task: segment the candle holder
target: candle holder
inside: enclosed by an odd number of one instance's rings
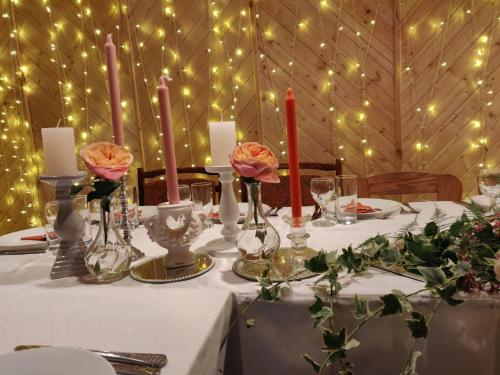
[[[189,201],[184,201],[176,204],[164,203],[157,206],[159,214],[145,221],[145,226],[151,240],[168,250],[168,254],[149,258],[132,267],[130,273],[131,277],[139,281],[154,283],[165,283],[179,281],[196,277],[210,270],[214,265],[214,260],[205,254],[190,252],[190,245],[199,237],[203,230],[203,225],[199,213],[193,212],[193,203]]]
[[[134,261],[144,257],[144,253],[132,245],[131,242],[132,237],[129,218],[128,209],[127,186],[126,180],[126,176],[124,175],[120,177],[120,192],[119,197],[121,212],[120,227],[123,231],[123,238],[126,243],[130,246],[132,257],[132,261]]]
[[[219,213],[221,222],[223,223],[223,227],[221,233],[226,241],[232,244],[236,244],[237,239],[240,229],[237,225],[239,218],[239,207],[234,193],[233,184],[234,179],[232,166],[229,165],[225,166],[205,166],[205,170],[210,173],[215,173],[219,174],[219,180],[221,184],[221,192]]]
[[[56,191],[55,198],[58,203],[58,210],[54,225],[54,229],[61,242],[50,276],[53,279],[74,276],[82,276],[88,274],[84,261],[85,247],[82,239],[82,235],[84,231],[84,221],[78,210],[73,209],[73,204],[71,196],[71,186],[85,177],[87,173],[83,171],[78,171],[75,175],[61,176],[53,176],[43,175],[39,177],[40,181],[55,186]]]

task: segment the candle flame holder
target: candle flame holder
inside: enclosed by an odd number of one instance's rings
[[[84,257],[86,248],[83,242],[82,237],[85,225],[83,219],[78,210],[74,210],[71,194],[71,188],[73,184],[83,179],[88,174],[82,170],[73,175],[63,176],[55,176],[43,175],[39,177],[40,181],[55,186],[55,198],[58,203],[58,209],[56,218],[54,224],[54,229],[61,242],[54,264],[51,271],[50,277],[54,279],[72,276],[83,276],[89,274],[85,264]]]
[[[237,225],[239,218],[239,207],[234,193],[233,184],[234,178],[232,166],[228,165],[226,166],[206,166],[205,170],[210,173],[215,173],[219,174],[219,179],[221,186],[220,209],[219,208],[220,219],[223,224],[221,232],[226,242],[235,245],[240,229]],[[221,250],[228,250],[227,246],[220,249]]]

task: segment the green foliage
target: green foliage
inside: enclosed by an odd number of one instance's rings
[[[412,333],[412,337],[416,339],[423,338],[427,337],[428,331],[427,323],[425,317],[421,314],[412,310],[410,319],[406,319],[406,324]]]
[[[255,326],[255,320],[253,319],[247,319],[245,322],[245,324],[247,328],[251,328]]]
[[[394,314],[402,312],[402,307],[397,296],[392,293],[381,296],[380,298],[383,302],[383,308],[381,314],[380,312],[380,316],[385,316]]]
[[[355,295],[354,303],[355,307],[354,315],[356,319],[364,319],[370,314],[371,314],[369,307],[368,299],[365,297],[361,297],[357,295]]]
[[[432,221],[425,225],[424,231],[425,235],[429,237],[435,236],[438,233],[439,229],[436,223],[437,222]]]
[[[355,272],[360,272],[365,270],[367,266],[363,261],[363,255],[358,253],[354,253],[352,247],[350,246],[346,249],[342,249],[342,254],[338,258],[339,264],[346,268],[348,273]]]
[[[419,267],[417,268],[421,275],[425,278],[426,282],[426,287],[433,288],[444,285],[446,281],[446,276],[441,268],[425,267]]]
[[[329,306],[326,306],[320,298],[316,296],[315,298],[315,302],[308,307],[311,317],[314,321],[314,328],[333,317],[333,312]]]
[[[320,369],[320,364],[315,361],[307,354],[303,354],[302,357],[306,362],[310,364],[315,372],[316,373],[318,373]]]
[[[418,357],[422,354],[420,351],[412,351],[410,355],[410,359],[407,364],[407,365],[404,370],[403,369],[402,375],[417,375],[416,370],[416,365]]]
[[[329,268],[327,263],[326,254],[323,250],[315,256],[310,259],[305,261],[305,268],[310,271],[316,273],[320,273],[327,272]]]

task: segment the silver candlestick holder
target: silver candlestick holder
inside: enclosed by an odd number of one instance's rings
[[[235,245],[240,229],[237,224],[239,219],[239,207],[234,192],[233,184],[234,178],[232,166],[228,165],[226,166],[205,166],[205,170],[210,173],[215,173],[219,174],[219,179],[221,186],[220,208],[219,209],[220,219],[223,224],[221,232],[226,242]]]
[[[121,216],[120,223],[120,227],[123,231],[123,238],[126,243],[130,246],[132,257],[132,261],[142,258],[145,254],[131,244],[132,237],[128,209],[128,204],[127,189],[126,176],[124,175],[120,177],[120,192],[119,196]]]
[[[78,171],[74,175],[62,176],[53,176],[43,175],[39,177],[40,181],[55,186],[55,198],[58,203],[58,210],[54,225],[54,229],[61,242],[54,264],[51,271],[50,277],[54,279],[72,276],[82,276],[88,274],[84,259],[85,250],[85,246],[82,239],[85,225],[84,221],[78,210],[74,210],[71,194],[71,189],[72,185],[86,177],[87,173],[83,171]]]

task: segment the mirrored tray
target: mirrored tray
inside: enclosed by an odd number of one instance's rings
[[[215,262],[213,258],[205,254],[195,254],[195,263],[190,266],[166,269],[165,264],[165,255],[157,256],[145,259],[138,264],[131,267],[130,272],[131,278],[138,281],[148,283],[169,283],[187,280],[200,276],[207,272],[214,267]]]
[[[288,248],[280,248],[277,252],[272,263],[272,267],[270,271],[270,278],[272,282],[283,281],[289,277],[289,281],[298,281],[314,277],[319,275],[307,270],[303,267],[304,258],[308,259],[316,254],[316,251],[310,248],[306,248],[300,254],[294,253],[292,249]],[[256,263],[244,262],[242,258],[238,258],[233,264],[232,269],[235,274],[247,280],[253,281],[257,281],[257,278],[261,276],[264,270],[265,265]],[[298,276],[291,277],[296,274]]]

